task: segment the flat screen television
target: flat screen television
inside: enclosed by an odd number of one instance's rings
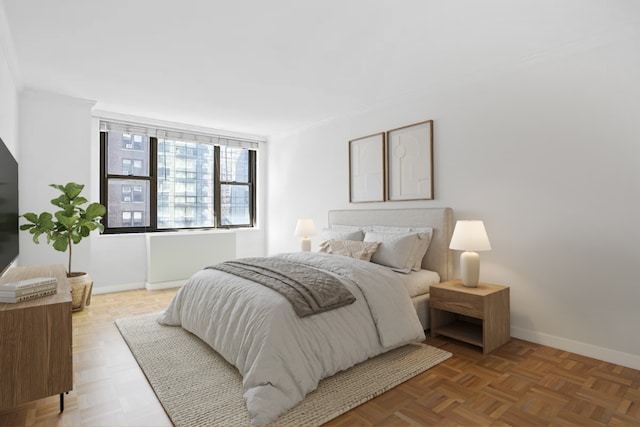
[[[18,163],[0,137],[0,274],[1,276],[4,272],[19,255],[19,229],[18,220],[19,216],[18,197]]]

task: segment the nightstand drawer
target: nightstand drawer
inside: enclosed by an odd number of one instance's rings
[[[432,308],[446,311],[480,319],[484,318],[483,299],[481,295],[462,293],[454,290],[438,288],[432,286],[430,292],[430,304]]]

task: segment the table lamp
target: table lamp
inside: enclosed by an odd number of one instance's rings
[[[302,237],[301,244],[301,251],[305,252],[311,250],[311,241],[308,236],[313,236],[317,234],[316,229],[314,223],[312,219],[299,219],[296,226],[295,230],[294,235],[298,237]]]
[[[454,229],[449,248],[455,250],[464,250],[460,257],[460,266],[463,285],[467,287],[477,287],[479,278],[480,258],[476,251],[482,251],[491,250],[491,246],[482,221],[471,220],[457,221]]]

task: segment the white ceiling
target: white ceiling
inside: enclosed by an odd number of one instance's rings
[[[3,0],[20,79],[25,86],[97,101],[98,109],[176,122],[263,135],[280,134],[440,87],[459,83],[475,75],[522,66],[580,50],[589,49],[639,30],[640,2],[632,0],[418,0],[106,0]]]

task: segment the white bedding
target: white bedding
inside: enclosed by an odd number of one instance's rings
[[[405,274],[396,272],[408,293],[411,298],[419,295],[428,294],[431,286],[440,283],[440,275],[436,272],[425,270],[418,270],[420,271],[415,271]]]
[[[343,256],[306,252],[278,256],[324,269],[344,279],[344,283],[357,299],[353,304],[330,311],[299,319],[289,302],[275,291],[220,271],[206,269],[196,273],[178,293],[166,311],[158,320],[166,325],[180,325],[209,344],[228,361],[237,367],[243,377],[244,397],[253,425],[263,425],[274,421],[316,388],[320,380],[374,356],[412,341],[425,339],[424,332],[407,292],[397,274],[383,266]]]

